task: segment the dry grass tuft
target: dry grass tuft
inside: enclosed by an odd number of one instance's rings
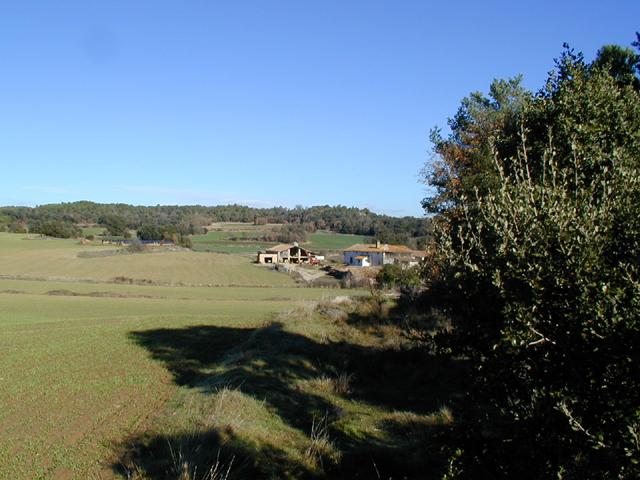
[[[310,434],[310,441],[305,453],[306,459],[313,465],[322,469],[324,468],[324,462],[328,461],[336,465],[340,461],[341,455],[330,440],[329,433],[329,428],[328,415],[326,414],[319,419],[314,418]]]
[[[353,374],[340,373],[335,376],[323,375],[317,378],[308,381],[309,387],[315,391],[320,393],[334,395],[349,395],[352,391],[352,383],[355,378]]]
[[[208,427],[222,427],[236,431],[242,427],[246,420],[244,404],[246,403],[246,398],[238,388],[221,387],[215,395],[213,404],[211,409],[211,413],[207,416],[205,425]]]
[[[393,432],[404,437],[418,441],[422,441],[431,437],[433,433],[433,429],[437,427],[449,426],[454,423],[454,418],[450,409],[446,406],[442,406],[438,411],[428,415],[420,415],[413,412],[405,411],[395,412],[385,417],[381,423],[386,430]]]
[[[286,310],[278,315],[278,319],[287,319],[310,318],[313,314],[316,306],[316,302],[304,302],[299,305],[293,308]]]
[[[352,304],[349,302],[340,302],[336,303],[331,300],[325,300],[317,303],[316,311],[324,317],[334,322],[345,322],[348,318],[348,313],[345,309],[349,307]]]
[[[220,449],[218,452],[216,460],[203,474],[199,474],[197,466],[192,465],[188,459],[189,455],[184,455],[181,449],[174,453],[173,449],[169,446],[173,462],[173,466],[171,476],[179,480],[228,480],[235,457],[232,457],[230,461],[226,464],[220,460]]]

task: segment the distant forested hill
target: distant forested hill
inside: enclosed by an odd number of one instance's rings
[[[430,222],[429,218],[407,217],[395,217],[377,214],[367,209],[341,206],[322,206],[287,208],[283,207],[263,208],[255,208],[239,205],[207,206],[196,205],[192,206],[161,205],[155,206],[136,206],[125,204],[103,204],[86,201],[68,203],[51,204],[34,207],[0,207],[0,229],[6,230],[20,226],[27,227],[45,222],[58,221],[73,224],[106,224],[116,218],[122,221],[128,228],[137,229],[144,225],[175,226],[184,231],[192,231],[215,222],[251,222],[260,224],[273,223],[303,224],[307,230],[327,229],[338,232],[371,236],[387,242],[407,243],[409,239],[430,236]]]

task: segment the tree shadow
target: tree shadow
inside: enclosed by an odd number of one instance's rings
[[[259,449],[234,433],[232,429],[207,429],[179,434],[145,435],[136,438],[120,446],[119,462],[112,464],[113,471],[126,478],[142,478],[158,479],[211,480],[239,478],[317,478],[318,474],[301,463],[293,461],[285,451],[271,444],[261,444]]]
[[[161,361],[172,374],[176,384],[213,395],[225,387],[240,388],[242,393],[262,401],[288,425],[308,436],[316,419],[324,417],[331,422],[340,418],[341,410],[336,404],[299,386],[302,382],[346,372],[353,377],[349,398],[393,412],[400,410],[427,414],[446,404],[459,385],[451,380],[460,374],[462,367],[442,359],[426,357],[424,351],[363,346],[347,342],[317,342],[303,335],[285,331],[281,323],[273,323],[261,328],[237,328],[202,325],[171,329],[158,329],[133,332],[129,335],[135,342],[149,351],[154,359]],[[232,478],[315,478],[322,475],[302,462],[293,459],[276,445],[257,445],[238,437],[233,430],[209,429],[194,434],[141,436],[122,445],[120,461],[113,468],[120,473],[131,473],[134,464],[148,478],[182,478],[176,472],[176,463],[199,466],[201,472],[218,462],[225,466],[231,455],[234,459]],[[429,426],[424,436],[408,443],[404,423],[391,418],[379,427],[391,438],[397,438],[397,445],[380,443],[379,439],[356,435],[331,427],[330,436],[342,453],[341,462],[325,466],[323,478],[425,478],[425,467],[439,471],[442,461],[432,454],[435,450],[422,441],[444,426]],[[416,447],[411,451],[403,451],[397,446],[410,444]],[[176,446],[186,460],[177,462]],[[224,460],[215,456],[224,450]]]

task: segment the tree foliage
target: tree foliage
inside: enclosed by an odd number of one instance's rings
[[[121,236],[126,238],[130,238],[130,235],[126,221],[122,216],[117,215],[113,214],[109,214],[99,219],[99,223],[105,226],[107,234],[113,236]]]
[[[592,67],[604,69],[621,85],[632,85],[636,90],[640,89],[640,80],[636,75],[640,66],[640,56],[630,48],[626,48],[616,45],[604,45],[598,52]]]
[[[445,138],[438,129],[432,130],[431,136],[434,152],[434,160],[425,169],[426,180],[434,194],[423,200],[423,207],[430,213],[444,214],[450,219],[458,216],[461,198],[470,196],[477,189],[487,191],[495,182],[495,175],[491,167],[493,150],[497,148],[502,156],[512,156],[515,152],[514,133],[517,129],[517,120],[523,104],[530,95],[521,85],[522,77],[517,77],[507,80],[494,80],[491,85],[488,97],[477,91],[463,100],[455,116],[449,120],[450,134]]]
[[[398,264],[385,264],[376,276],[376,280],[381,287],[386,288],[396,288],[400,289],[413,288],[419,286],[421,282],[420,273],[420,269],[417,267],[409,267]]]
[[[436,150],[442,154],[441,162],[456,166],[441,193],[451,199],[439,220],[431,267],[426,272],[432,302],[450,315],[454,330],[439,337],[440,348],[472,359],[477,369],[470,397],[461,403],[461,425],[453,445],[449,476],[463,478],[637,478],[640,474],[640,210],[640,96],[632,84],[623,82],[600,64],[587,65],[579,54],[567,49],[559,60],[544,89],[537,96],[529,95],[509,117],[510,121],[481,131],[472,141],[460,142],[456,132]],[[473,164],[462,168],[455,161],[460,153]],[[490,181],[475,182],[479,174]],[[496,107],[488,104],[489,113],[496,113]]]
[[[38,233],[44,235],[57,238],[68,238],[79,237],[82,232],[77,226],[71,223],[57,220],[51,220],[49,221],[37,222],[31,226],[30,231],[34,233]]]
[[[203,233],[203,227],[215,222],[252,222],[260,224],[276,223],[294,226],[303,225],[306,232],[318,229],[325,229],[343,233],[364,235],[378,238],[382,241],[395,243],[416,244],[418,238],[424,238],[430,235],[431,229],[430,220],[426,218],[408,217],[393,217],[374,213],[366,209],[341,206],[317,206],[305,208],[299,207],[291,209],[282,207],[264,208],[255,208],[238,205],[210,206],[136,206],[124,204],[103,204],[83,201],[79,202],[43,205],[34,208],[24,207],[0,207],[0,214],[13,220],[31,224],[52,220],[78,224],[83,223],[99,223],[105,225],[111,232],[124,232],[128,229],[137,230],[149,225],[164,226],[171,225],[183,235]],[[111,233],[120,237],[123,233]]]

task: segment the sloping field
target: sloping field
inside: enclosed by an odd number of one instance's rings
[[[246,239],[255,238],[268,232],[266,228],[262,226],[256,226],[248,224],[214,224],[213,228],[219,228],[222,230],[213,230],[204,235],[195,235],[192,237],[193,249],[197,251],[208,252],[249,254],[254,254],[258,251],[267,248],[274,244],[267,242],[259,242],[248,240],[231,240],[232,238],[241,239]]]
[[[312,289],[222,288],[204,290],[176,287],[174,296],[169,287],[107,285],[110,292],[120,295],[139,295],[141,290],[153,298],[127,297],[101,297],[74,295],[96,285],[46,282],[3,281],[1,286],[22,287],[22,291],[50,291],[58,294],[0,293],[0,478],[88,478],[95,475],[110,477],[114,473],[106,466],[114,452],[114,445],[133,433],[144,430],[145,422],[177,392],[178,388],[165,368],[131,340],[132,332],[163,328],[181,328],[197,326],[259,327],[276,312],[291,307],[292,302],[286,298],[317,298],[327,292]],[[266,300],[265,293],[270,291],[277,296]]]
[[[175,329],[208,327],[231,328],[260,328],[277,312],[291,308],[304,300],[321,298],[340,292],[298,287],[285,275],[254,266],[240,256],[185,252],[127,254],[85,258],[77,255],[82,252],[103,252],[115,247],[87,246],[72,240],[25,239],[25,235],[0,234],[0,329],[0,478],[112,478],[116,448],[129,436],[144,432],[153,417],[165,408],[180,390],[169,371],[132,339],[137,332],[167,328]],[[115,276],[162,283],[148,285],[113,283]],[[228,285],[220,287],[203,286],[209,284]]]
[[[0,479],[99,478],[104,479],[199,478],[216,464],[232,468],[232,478],[422,478],[426,468],[442,464],[437,448],[425,452],[424,445],[436,430],[448,427],[452,420],[447,406],[457,369],[434,360],[427,365],[421,348],[392,322],[368,321],[372,312],[382,312],[375,301],[345,298],[365,292],[295,287],[287,276],[254,266],[240,256],[185,252],[78,257],[78,253],[105,251],[99,246],[82,246],[73,241],[25,240],[19,235],[0,235],[0,308]],[[150,279],[161,284],[114,283],[115,275],[136,279]],[[337,301],[314,301],[341,296]],[[227,285],[212,288],[207,283]]]
[[[233,286],[223,287],[210,287],[139,285],[108,283],[67,281],[14,280],[0,279],[0,293],[49,295],[56,296],[73,296],[131,298],[164,299],[218,301],[284,301],[315,300],[341,293],[330,289],[279,287],[237,287]],[[350,290],[348,295],[361,295],[364,291]]]
[[[231,239],[253,238],[264,233],[268,233],[268,229],[264,226],[257,226],[250,224],[215,224],[216,230],[209,231],[206,235],[194,235],[192,239],[194,250],[224,253],[237,253],[254,254],[259,250],[263,250],[274,245],[274,243],[236,240]],[[361,235],[343,234],[325,231],[319,231],[309,235],[304,245],[310,250],[315,251],[341,250],[357,243],[366,243],[372,240],[368,237]]]
[[[308,243],[305,244],[306,247],[314,251],[327,250],[341,250],[358,243],[366,243],[371,240],[368,237],[360,235],[342,234],[330,232],[317,232],[312,234],[308,235]]]
[[[81,245],[73,240],[30,239],[24,235],[0,233],[0,276],[8,277],[79,280],[110,281],[117,277],[124,277],[139,281],[148,281],[172,284],[203,285],[282,286],[291,286],[295,283],[287,276],[253,265],[250,259],[241,256],[183,251],[118,255],[99,257],[79,257],[78,253],[114,250],[113,246],[103,246]]]

